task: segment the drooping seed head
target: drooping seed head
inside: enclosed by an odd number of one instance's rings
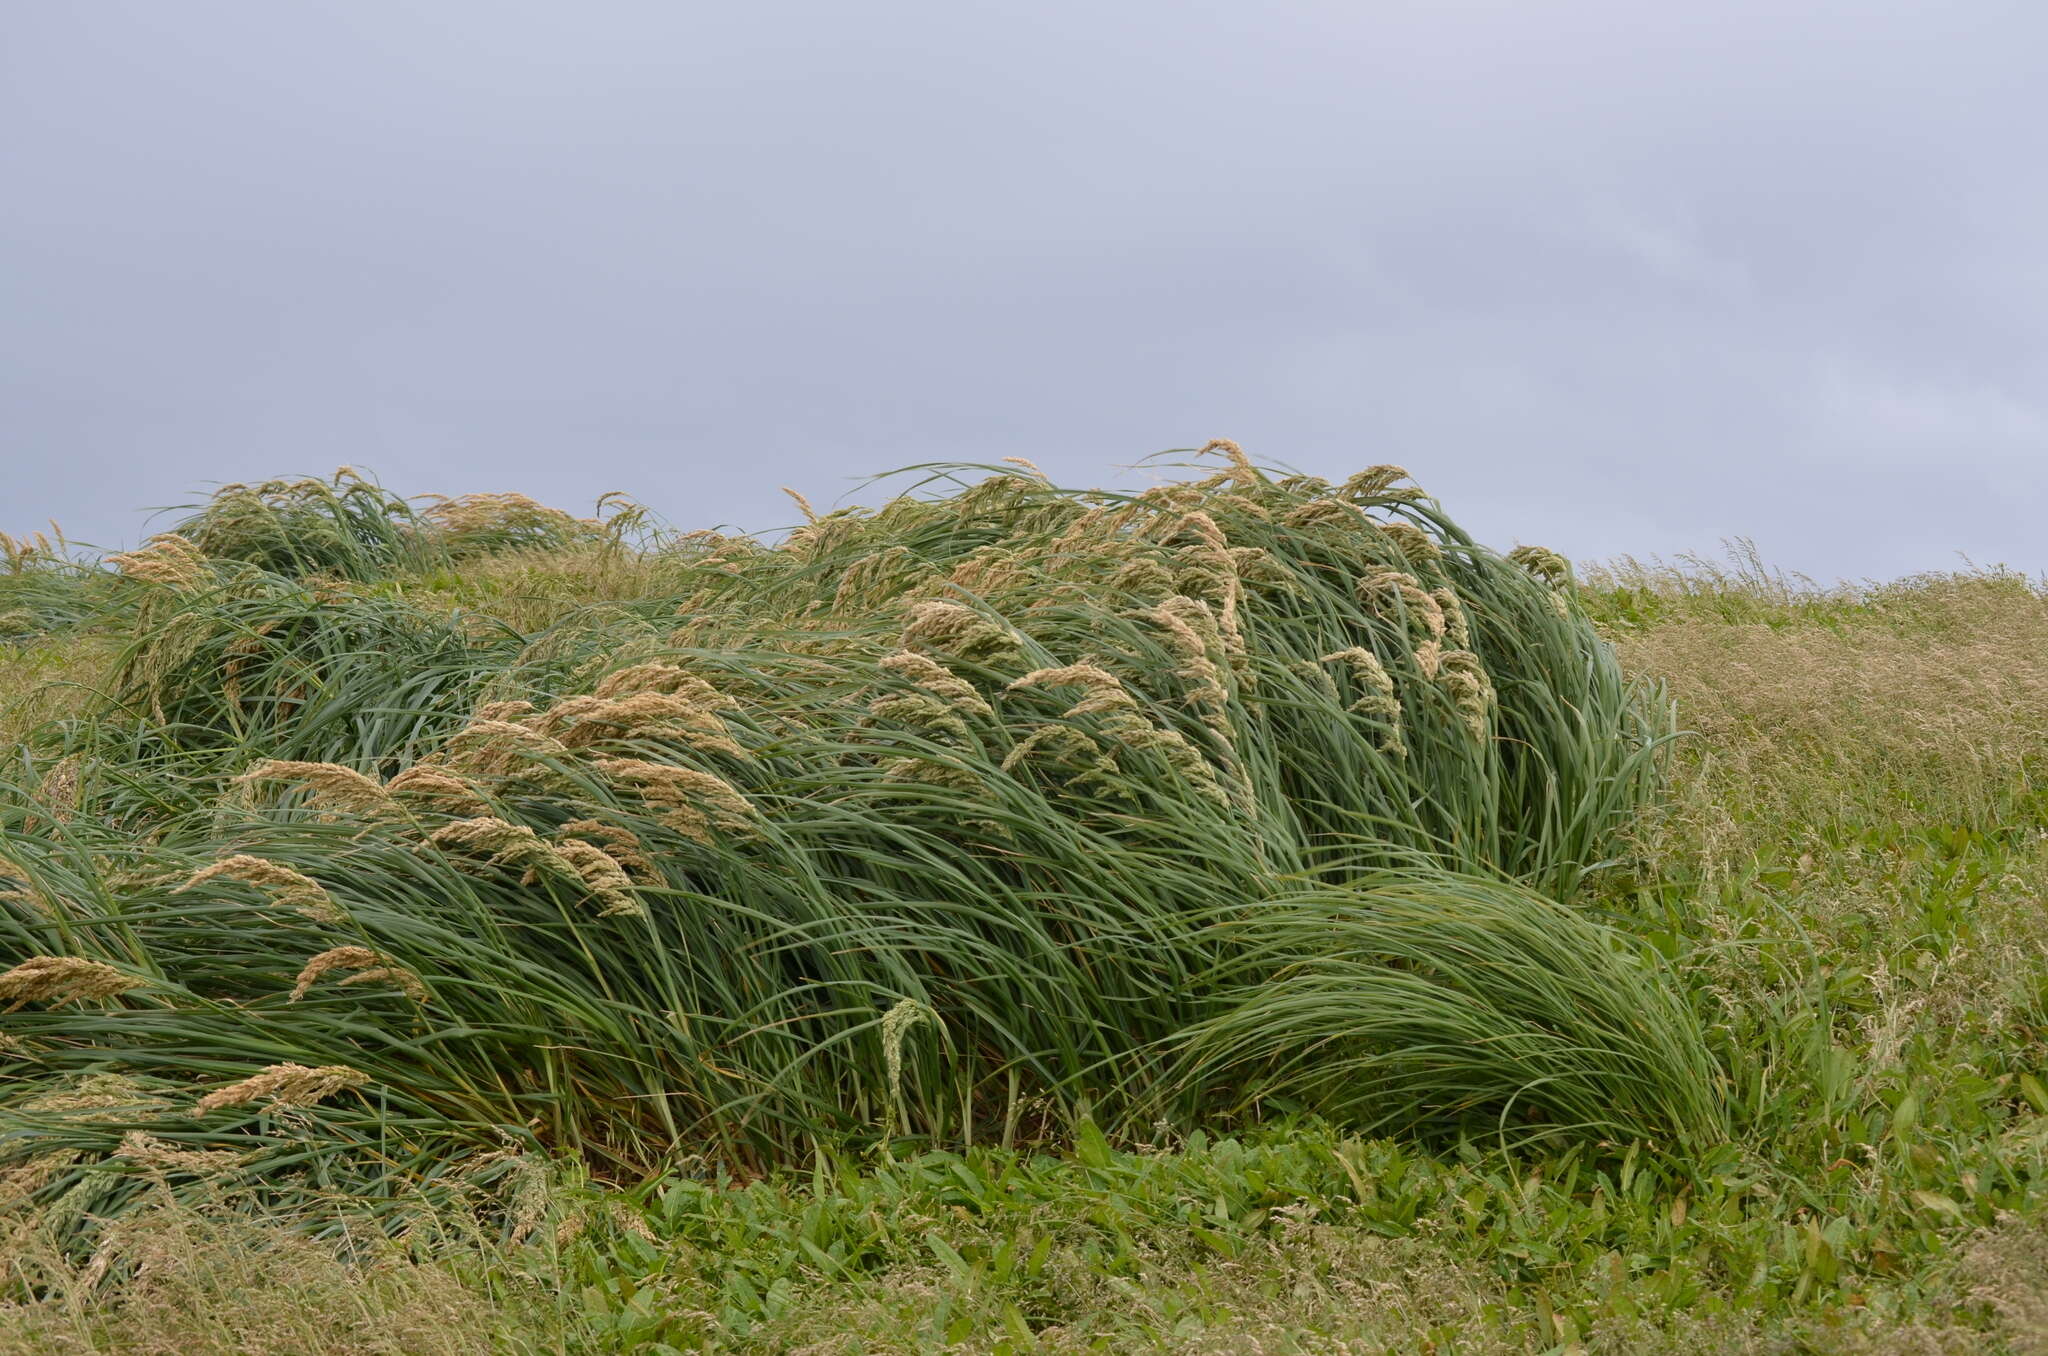
[[[298,975],[288,1001],[296,1003],[307,994],[323,975],[338,970],[352,973],[340,982],[341,986],[387,982],[418,1004],[428,1002],[428,992],[416,973],[397,965],[382,954],[361,946],[341,946],[311,957]]]
[[[361,772],[336,763],[265,760],[252,765],[235,779],[235,784],[245,786],[263,782],[282,782],[306,788],[313,804],[322,808],[372,815],[391,813],[396,808],[386,787]]]
[[[271,892],[279,905],[292,908],[315,922],[338,923],[347,921],[347,914],[320,883],[284,864],[249,854],[234,854],[195,871],[171,893],[183,893],[214,879],[224,878],[243,882]]]
[[[177,533],[157,535],[136,551],[110,555],[106,560],[122,574],[133,579],[162,586],[181,593],[197,592],[211,580],[204,552],[190,540]]]
[[[364,1086],[369,1080],[366,1074],[345,1065],[310,1067],[291,1062],[268,1066],[259,1073],[206,1094],[193,1106],[191,1114],[197,1118],[222,1109],[261,1103],[271,1110],[288,1110],[309,1107],[344,1090]]]
[[[13,1012],[31,1000],[57,1005],[67,1002],[106,999],[143,986],[147,981],[100,961],[84,957],[35,955],[0,974],[0,1000],[11,1000],[6,1011]]]

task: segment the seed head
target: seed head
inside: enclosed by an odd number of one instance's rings
[[[562,835],[587,839],[597,844],[638,883],[658,884],[662,878],[638,836],[624,826],[605,823],[596,819],[580,819],[563,824],[559,831]]]
[[[1315,498],[1287,511],[1282,520],[1287,526],[1308,527],[1323,524],[1344,528],[1360,529],[1373,524],[1362,508],[1338,498]]]
[[[277,903],[294,909],[315,922],[333,924],[347,921],[347,915],[326,889],[316,881],[281,863],[249,854],[237,854],[217,861],[196,871],[172,893],[183,893],[218,877],[236,880],[273,892]]]
[[[1355,501],[1388,498],[1390,489],[1399,481],[1410,478],[1410,474],[1405,468],[1383,463],[1352,475],[1340,488],[1340,492]]]
[[[713,841],[713,831],[744,832],[752,829],[757,810],[735,787],[720,777],[692,769],[628,758],[600,759],[595,766],[612,781],[636,787],[645,800],[666,810],[663,822],[691,839],[708,844]]]
[[[1409,522],[1396,521],[1380,525],[1380,531],[1389,538],[1400,553],[1412,566],[1420,567],[1441,559],[1442,547],[1422,529]]]
[[[1081,686],[1088,694],[1064,714],[1069,718],[1095,713],[1136,711],[1137,705],[1120,680],[1094,664],[1082,663],[1063,667],[1034,670],[1007,685],[1010,691],[1045,686]]]
[[[1139,615],[1159,626],[1166,634],[1166,643],[1181,660],[1175,674],[1190,685],[1187,702],[1203,710],[1209,723],[1222,730],[1229,696],[1222,680],[1222,671],[1210,655],[1223,644],[1214,615],[1204,602],[1178,594]]]
[[[619,861],[603,849],[582,838],[565,838],[556,842],[555,851],[577,874],[594,898],[603,904],[598,916],[644,916],[646,910],[633,892],[633,882]]]
[[[196,592],[210,580],[205,554],[189,539],[173,533],[157,535],[136,551],[112,555],[106,558],[122,575],[147,583],[160,585],[182,593]]]
[[[1436,668],[1436,678],[1449,693],[1466,727],[1475,739],[1483,740],[1487,737],[1491,715],[1496,702],[1495,690],[1477,655],[1465,650],[1453,650],[1443,654]]]
[[[41,1001],[56,1005],[75,1000],[81,1001],[109,998],[145,985],[146,980],[123,972],[103,962],[80,956],[33,956],[0,975],[0,999],[12,1000],[5,1011],[14,1012],[30,1001]]]
[[[288,1110],[312,1106],[345,1089],[364,1086],[369,1080],[366,1074],[344,1065],[310,1067],[292,1063],[283,1063],[267,1067],[256,1075],[217,1089],[201,1098],[194,1106],[191,1114],[197,1117],[225,1108],[249,1105],[261,1101],[271,1110]]]
[[[117,1156],[156,1172],[177,1172],[207,1178],[215,1177],[241,1166],[246,1160],[246,1156],[232,1151],[182,1148],[175,1142],[136,1130],[125,1134],[116,1151]]]
[[[1557,552],[1539,546],[1523,545],[1509,551],[1507,558],[1553,586],[1564,584],[1569,581],[1571,570],[1569,561]]]
[[[391,794],[420,800],[447,813],[469,814],[487,809],[487,803],[474,784],[431,760],[424,760],[390,778],[385,788]]]
[[[1431,590],[1431,597],[1436,601],[1445,621],[1445,636],[1453,647],[1460,649],[1470,649],[1472,639],[1468,617],[1454,590],[1446,586]]]
[[[475,719],[449,739],[442,754],[447,766],[489,774],[506,774],[521,761],[534,758],[561,758],[569,752],[561,742],[525,724],[510,721],[484,718]]]
[[[807,523],[814,524],[819,521],[819,517],[808,498],[798,491],[790,487],[784,486],[781,491],[793,500],[804,516]]]
[[[716,711],[735,703],[694,678],[688,680],[704,692],[629,691],[613,697],[595,695],[566,699],[538,719],[548,734],[559,734],[563,746],[570,748],[585,747],[606,739],[669,739],[699,750],[739,758],[749,757],[747,750],[732,739]]]
[[[1209,441],[1197,452],[1198,456],[1214,451],[1223,453],[1230,462],[1230,477],[1238,484],[1248,486],[1257,484],[1262,478],[1239,444],[1230,439],[1216,438]]]
[[[375,780],[353,769],[336,763],[265,760],[253,765],[234,780],[236,785],[249,785],[266,781],[290,783],[309,789],[312,803],[323,808],[372,815],[388,813],[395,809],[388,790]]]
[[[1375,653],[1360,647],[1354,647],[1323,656],[1323,663],[1341,662],[1347,666],[1362,694],[1347,710],[1383,722],[1382,751],[1399,756],[1406,752],[1401,726],[1403,711],[1393,680]]]
[[[963,604],[940,600],[927,600],[915,604],[909,609],[908,621],[901,633],[900,646],[907,650],[949,652],[968,659],[983,658],[1015,650],[1019,639],[1010,628]]]
[[[294,1004],[307,994],[322,975],[335,970],[354,972],[340,982],[340,987],[384,981],[397,988],[416,1003],[428,1002],[428,992],[416,974],[396,965],[383,955],[362,946],[343,946],[328,950],[312,957],[300,972],[288,1001]]]
[[[987,717],[993,715],[992,709],[974,686],[928,656],[907,650],[900,650],[879,661],[879,667],[905,679],[959,712]]]

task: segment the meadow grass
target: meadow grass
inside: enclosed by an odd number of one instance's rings
[[[2038,584],[1999,571],[1825,589],[1765,573],[1622,565],[1561,592],[1552,562],[1492,558],[1415,500],[1358,495],[1422,543],[1316,505],[1348,496],[1234,467],[1077,551],[1068,535],[1131,506],[1066,500],[1032,478],[808,522],[781,547],[707,537],[509,547],[456,575],[430,559],[350,584],[215,557],[182,589],[127,588],[23,651],[75,652],[99,702],[56,706],[17,753],[15,949],[95,961],[134,986],[59,1008],[24,999],[0,1028],[27,1049],[12,1067],[9,1350],[2039,1351],[2048,1301],[2045,919],[2048,602]],[[1491,698],[1442,679],[1453,622],[1375,571],[1447,589]],[[1529,754],[1472,756],[1471,715]],[[233,1119],[187,1114],[209,1090]]]

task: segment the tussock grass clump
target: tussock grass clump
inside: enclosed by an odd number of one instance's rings
[[[235,483],[221,486],[206,503],[177,524],[173,531],[210,557],[250,564],[274,573],[290,575],[320,574],[353,579],[373,579],[402,565],[419,563],[420,517],[407,502],[351,468],[342,467],[330,478],[278,479],[254,485]]]
[[[599,501],[597,518],[579,518],[518,493],[474,493],[455,496],[428,495],[425,508],[418,508],[351,467],[341,467],[329,478],[312,477],[220,486],[205,504],[193,507],[169,535],[218,560],[246,563],[276,574],[370,581],[400,570],[426,570],[504,553],[547,553],[618,542],[647,523],[646,510],[614,494]]]
[[[7,1019],[6,1074],[32,1093],[111,1067],[144,1082],[157,1102],[219,1109],[181,1142],[240,1155],[245,1171],[369,1192],[432,1184],[463,1153],[493,1152],[509,1136],[633,1174],[687,1145],[745,1167],[778,1162],[826,1135],[910,1136],[939,1144],[1052,1133],[1081,1115],[1112,1127],[1249,1115],[1269,1100],[1358,1123],[1519,1139],[1587,1135],[1708,1143],[1724,1132],[1700,1029],[1654,951],[1570,904],[1656,790],[1663,722],[1541,558],[1506,559],[1474,543],[1395,467],[1336,483],[1266,473],[1226,444],[1224,470],[1133,495],[1060,490],[1035,474],[944,471],[876,509],[816,513],[777,543],[704,534],[655,544],[668,592],[571,613],[536,631],[436,605],[436,584],[400,572],[372,586],[333,577],[392,570],[401,540],[348,515],[402,519],[366,480],[254,489],[135,571],[142,626],[95,714],[45,731],[0,801],[0,856],[22,887],[0,902],[0,954],[80,956],[150,980],[87,1011],[28,1005]],[[81,1156],[38,1190],[121,1193],[93,1164],[128,1132],[163,1134],[162,1114],[80,1121],[0,1097],[0,1163],[60,1146]],[[488,519],[519,540],[531,515],[503,498],[444,501],[421,521],[449,534]],[[319,557],[266,554],[263,513],[326,515]],[[59,757],[89,768],[54,835],[39,769]],[[269,1079],[319,1095],[221,1098]]]

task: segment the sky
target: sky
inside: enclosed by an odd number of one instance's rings
[[[1380,461],[1403,464],[1481,541],[1545,544],[1580,559],[1706,553],[1745,536],[1774,564],[1832,580],[1981,565],[2048,568],[2048,5],[1990,0],[1546,0],[784,2],[256,0],[16,2],[0,18],[0,531],[59,523],[75,540],[132,545],[154,507],[192,502],[215,483],[362,466],[402,493],[516,490],[574,510],[623,489],[678,526],[778,527],[794,513],[780,485],[835,503],[869,474],[912,463],[1028,457],[1065,484],[1143,486],[1149,454],[1229,436],[1260,460],[1335,477]]]

